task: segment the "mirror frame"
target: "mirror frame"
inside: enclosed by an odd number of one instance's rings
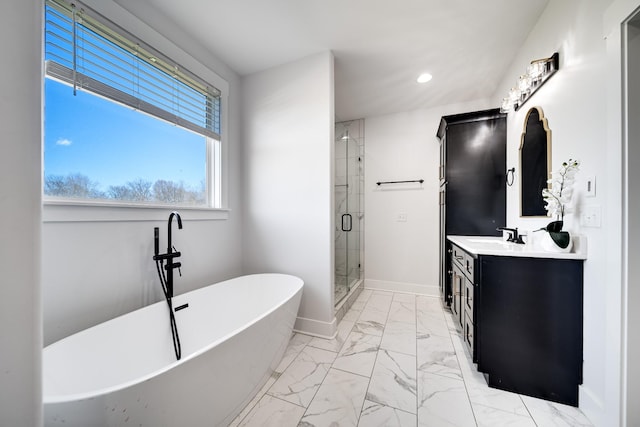
[[[548,214],[542,215],[531,215],[523,216],[523,187],[524,183],[523,176],[523,168],[522,149],[524,145],[527,128],[531,115],[534,111],[538,113],[539,123],[541,124],[546,136],[546,141],[547,159],[546,172],[547,180],[551,179],[552,152],[551,145],[551,131],[548,125],[548,122],[541,107],[535,106],[528,111],[525,117],[519,150],[520,182],[520,217],[527,218],[541,218],[548,217]],[[547,183],[547,188],[551,188],[551,184]],[[542,194],[539,195],[542,199]]]

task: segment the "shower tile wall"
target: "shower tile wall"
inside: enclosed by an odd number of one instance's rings
[[[364,197],[363,193],[364,177],[364,119],[354,121],[337,123],[335,132],[336,138],[335,152],[336,156],[335,201],[335,302],[337,303],[348,293],[349,287],[360,278],[364,267],[362,263],[363,255],[363,216]],[[348,232],[342,231],[342,216],[345,212],[352,215],[352,231]],[[347,130],[349,137],[348,141],[342,138]]]

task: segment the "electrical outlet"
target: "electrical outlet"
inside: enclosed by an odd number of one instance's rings
[[[585,207],[580,216],[580,221],[582,226],[587,227],[593,227],[597,228],[601,227],[601,207],[598,205],[594,205]]]
[[[596,195],[596,177],[594,176],[587,176],[586,180],[585,191],[587,197],[595,197]]]
[[[402,212],[397,214],[396,219],[397,222],[406,222],[407,220],[407,213]]]

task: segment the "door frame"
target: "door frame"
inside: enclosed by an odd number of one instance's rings
[[[605,405],[603,419],[595,420],[597,425],[619,425],[624,427],[635,425],[640,421],[639,409],[634,401],[639,397],[633,394],[633,390],[640,389],[640,371],[633,365],[640,355],[640,338],[634,331],[633,319],[640,306],[640,299],[629,288],[630,283],[639,283],[640,274],[630,267],[630,261],[637,253],[639,233],[638,212],[632,207],[638,203],[638,185],[630,177],[630,142],[640,140],[640,132],[630,127],[630,97],[635,95],[629,90],[628,67],[629,61],[628,25],[631,20],[639,16],[640,0],[614,0],[604,13],[603,34],[606,40],[607,130],[607,140],[612,151],[607,161],[608,178],[612,179],[611,189],[617,188],[621,191],[609,191],[606,205],[620,209],[611,208],[611,241],[608,245],[612,251],[607,263],[611,268],[611,283],[620,283],[621,287],[611,287],[607,294],[606,307],[611,316],[607,323],[607,344],[610,349],[606,369],[613,376],[606,386],[608,401]]]

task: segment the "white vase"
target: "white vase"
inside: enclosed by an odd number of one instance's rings
[[[567,253],[571,252],[573,245],[573,240],[569,232],[569,243],[566,248],[562,248],[556,244],[556,243],[550,236],[549,232],[543,232],[540,241],[540,245],[542,249],[548,252]]]

